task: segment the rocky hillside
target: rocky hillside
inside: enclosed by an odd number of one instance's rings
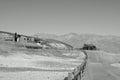
[[[71,45],[74,47],[78,48],[83,46],[83,44],[87,43],[91,44],[91,43],[97,46],[97,48],[98,48],[105,51],[110,52],[119,53],[120,51],[120,37],[116,36],[105,36],[90,34],[81,34],[71,33],[63,35],[58,36],[56,35],[43,34],[45,35],[38,33],[40,34],[37,34],[33,35],[41,38],[49,38],[61,41]]]

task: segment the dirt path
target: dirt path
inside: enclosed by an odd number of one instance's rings
[[[90,62],[92,61],[88,60],[88,64],[85,72],[85,76],[83,80],[120,80],[120,68],[114,67],[108,64],[105,64],[100,62],[94,63],[96,62]],[[98,59],[100,59],[98,55],[96,56],[98,57],[96,57],[99,62],[100,60]]]
[[[111,68],[107,68],[107,69],[101,64],[93,63],[89,63],[88,66],[88,74],[86,75],[89,75],[89,79],[86,80],[120,80],[120,76],[115,74],[115,73],[114,72],[118,72],[119,71],[115,70],[114,71],[113,73],[112,69]]]

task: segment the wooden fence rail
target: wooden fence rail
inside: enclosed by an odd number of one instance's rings
[[[84,77],[84,72],[86,68],[87,62],[88,57],[86,52],[84,50],[83,52],[85,55],[86,56],[81,65],[77,66],[73,71],[68,73],[68,76],[66,80],[82,80],[83,75]]]

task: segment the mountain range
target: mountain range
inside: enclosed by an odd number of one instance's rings
[[[45,39],[53,39],[61,41],[71,45],[75,48],[80,48],[84,45],[82,44],[94,44],[98,49],[109,52],[118,53],[120,52],[120,37],[118,36],[110,36],[104,35],[106,36],[101,35],[89,34],[84,34],[70,33],[62,35],[48,34],[42,33],[38,33],[33,36]]]

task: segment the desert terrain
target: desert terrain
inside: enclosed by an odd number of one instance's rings
[[[72,71],[76,66],[80,65],[85,57],[84,53],[80,51],[66,50],[46,49],[26,49],[22,47],[18,46],[18,44],[16,43],[7,42],[1,41],[0,44],[1,44],[0,47],[0,80],[64,80],[64,78],[68,76],[68,72]],[[16,46],[17,44],[17,48]]]
[[[84,52],[73,50],[69,50],[49,49],[25,49],[23,45],[18,43],[15,43],[0,41],[0,80],[64,80],[67,75],[68,77],[68,72],[71,72],[76,66],[80,65],[85,57],[86,56],[82,53]],[[84,75],[82,79],[83,80],[120,80],[120,53],[119,55],[120,50],[119,45],[120,47],[120,37],[112,36],[107,36],[87,35],[79,35],[74,33],[70,33],[62,36],[46,35],[39,36],[41,35],[34,35],[36,36],[48,39],[48,41],[50,40],[54,42],[54,39],[64,42],[71,45],[76,48],[81,48],[84,43],[91,43],[95,45],[95,46],[99,49],[94,51],[88,50],[86,50],[86,51],[88,55],[87,67],[86,67]]]

